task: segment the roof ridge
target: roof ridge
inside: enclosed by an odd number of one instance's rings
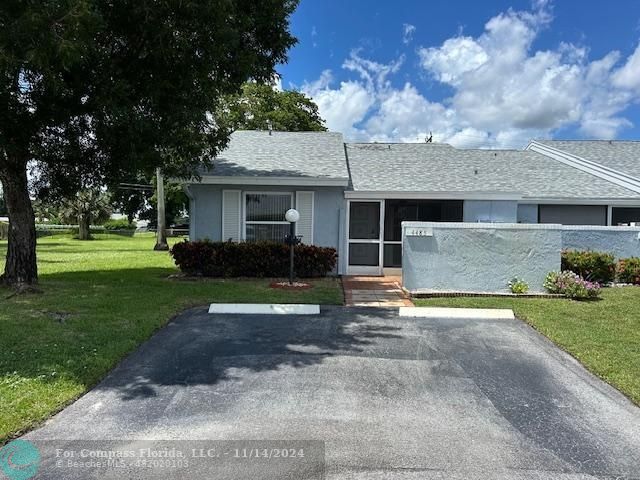
[[[549,142],[591,142],[608,143],[612,144],[613,143],[640,143],[640,140],[620,139],[609,139],[611,140],[603,139],[534,139],[532,140],[540,143]]]

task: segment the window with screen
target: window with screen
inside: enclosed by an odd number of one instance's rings
[[[275,193],[247,193],[245,196],[245,240],[250,242],[263,241],[283,241],[289,230],[289,224],[285,219],[285,214],[288,209],[292,208],[292,193]]]

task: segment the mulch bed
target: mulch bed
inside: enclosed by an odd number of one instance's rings
[[[311,284],[302,282],[293,282],[293,284],[289,284],[288,282],[270,282],[270,288],[278,289],[291,290],[305,290],[309,289],[313,287]]]

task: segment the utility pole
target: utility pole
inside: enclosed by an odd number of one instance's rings
[[[164,251],[169,250],[166,238],[165,201],[163,176],[160,168],[156,168],[157,184],[156,194],[157,198],[157,238],[155,247],[154,245],[154,250],[159,251]]]

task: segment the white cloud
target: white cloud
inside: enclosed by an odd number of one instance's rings
[[[364,58],[359,51],[354,51],[342,67],[356,76],[334,85],[332,73],[327,71],[317,80],[304,85],[303,90],[317,101],[330,129],[341,131],[350,139],[419,141],[433,131],[435,141],[446,141],[461,147],[495,146],[500,147],[522,147],[531,138],[551,135],[558,128],[577,127],[585,136],[612,138],[632,124],[622,115],[625,109],[640,98],[640,44],[632,55],[622,61],[619,52],[612,52],[600,59],[589,61],[587,47],[564,43],[552,50],[532,51],[533,42],[552,21],[548,0],[533,1],[533,10],[524,12],[509,10],[490,19],[481,35],[474,37],[459,34],[446,40],[440,46],[422,47],[417,50],[420,65],[429,76],[452,89],[450,98],[434,101],[427,98],[414,83],[406,82],[399,88],[391,81],[406,59],[402,56],[386,64]]]
[[[463,74],[474,71],[486,63],[489,58],[484,49],[480,46],[470,37],[457,37],[446,40],[442,47],[422,49],[418,52],[421,58],[421,63],[423,67],[433,73],[437,80],[453,85],[459,84],[460,78]]]
[[[331,88],[333,78],[329,70],[324,70],[319,79],[314,82],[303,85],[302,90],[313,98],[317,104],[322,116],[331,130],[342,132],[349,138],[360,138],[359,131],[354,127],[362,120],[375,102],[370,88],[357,81],[341,82],[338,88]]]
[[[634,89],[640,91],[640,44],[639,44],[633,54],[629,57],[624,65],[612,75],[614,85],[615,85],[621,88],[630,89]]]
[[[403,33],[402,40],[405,45],[408,45],[413,40],[413,36],[416,30],[416,28],[413,24],[404,23],[403,26]]]

